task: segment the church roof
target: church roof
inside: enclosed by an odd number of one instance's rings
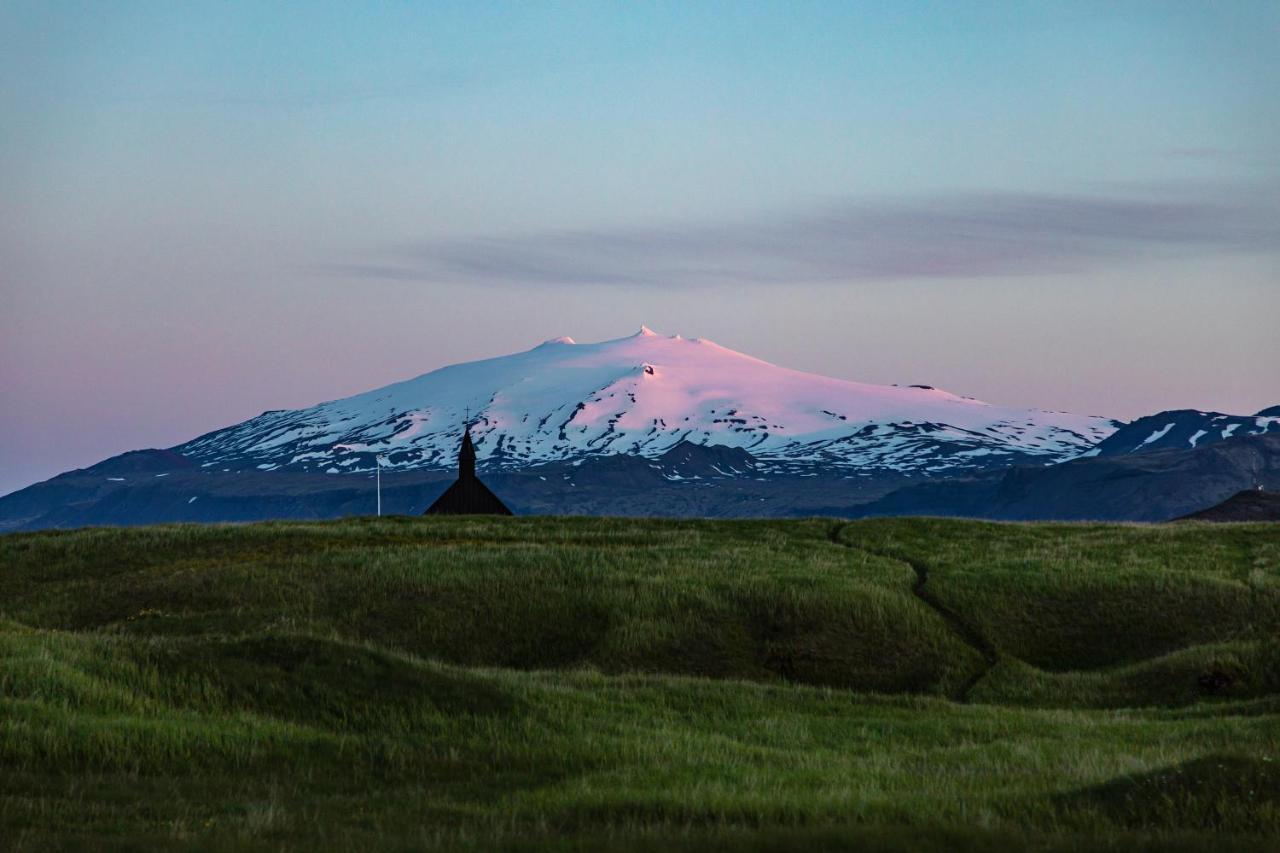
[[[478,478],[473,477],[469,479],[457,479],[423,514],[474,514],[513,515],[509,508]]]

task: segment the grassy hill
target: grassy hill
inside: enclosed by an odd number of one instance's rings
[[[721,522],[585,519],[383,518],[335,522],[81,530],[0,536],[0,848],[121,847],[412,849],[427,847],[835,848],[864,849],[1272,849],[1280,826],[1280,530],[1274,525],[1010,525],[932,520]]]

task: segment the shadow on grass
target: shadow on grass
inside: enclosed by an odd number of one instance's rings
[[[1210,755],[1158,770],[1116,779],[1054,797],[1055,805],[1063,817],[1084,812],[1093,812],[1116,824],[1129,828],[1214,830],[1229,826],[1235,831],[1248,830],[1259,831],[1274,824],[1266,818],[1280,808],[1280,760],[1266,756]]]

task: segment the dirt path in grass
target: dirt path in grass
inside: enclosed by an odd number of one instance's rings
[[[913,558],[866,548],[844,540],[839,534],[849,523],[841,523],[832,528],[827,536],[834,544],[907,564],[916,573],[916,580],[912,587],[912,592],[918,599],[944,619],[958,636],[981,655],[984,661],[983,667],[966,679],[951,696],[956,702],[967,702],[972,689],[995,666],[999,659],[998,650],[981,632],[939,599],[927,588],[929,569],[925,564]]]

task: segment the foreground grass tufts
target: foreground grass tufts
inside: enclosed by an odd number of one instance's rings
[[[736,849],[1011,850],[1271,849],[1280,828],[1280,645],[1277,641],[1278,532],[1263,526],[995,525],[939,521],[673,522],[590,519],[367,519],[328,523],[74,531],[0,537],[0,845],[23,850],[87,847],[242,849]],[[918,567],[925,567],[933,604],[920,596]],[[973,637],[998,652],[989,666]]]

